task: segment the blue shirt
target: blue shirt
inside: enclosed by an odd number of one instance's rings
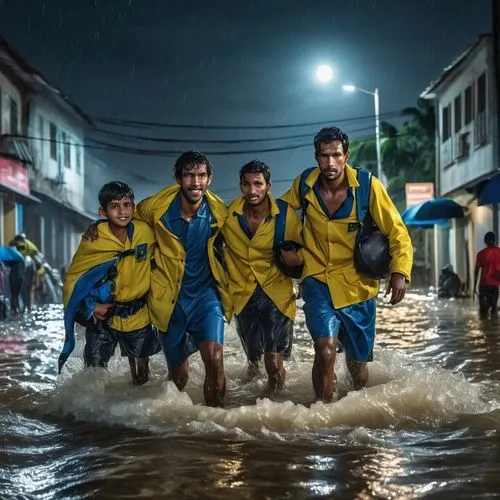
[[[353,206],[354,198],[352,186],[347,189],[347,197],[333,215],[330,215],[328,209],[321,196],[320,190],[321,186],[319,180],[313,185],[313,190],[317,198],[317,199],[325,214],[330,220],[334,220],[346,218],[351,214]]]
[[[186,257],[184,267],[184,274],[178,301],[186,311],[194,304],[194,300],[203,289],[211,286],[215,287],[215,282],[210,267],[207,246],[207,242],[211,235],[211,225],[215,220],[205,198],[197,212],[189,221],[183,219],[180,207],[180,192],[161,218],[165,226],[180,239],[186,252]]]

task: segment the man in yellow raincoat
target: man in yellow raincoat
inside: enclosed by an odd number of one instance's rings
[[[136,212],[136,217],[148,223],[153,229],[157,243],[152,274],[152,283],[149,303],[152,321],[159,334],[171,378],[181,391],[188,381],[189,356],[199,350],[205,367],[204,398],[208,406],[222,406],[226,383],[223,363],[224,319],[230,322],[232,314],[232,304],[228,287],[228,279],[222,254],[222,239],[219,235],[227,216],[227,210],[223,201],[208,189],[212,176],[212,165],[202,153],[190,151],[183,154],[177,159],[174,169],[176,184],[168,187],[139,203]]]
[[[379,289],[379,281],[357,273],[354,263],[354,252],[357,230],[360,225],[357,217],[356,198],[364,187],[368,190],[369,200],[368,208],[372,218],[382,232],[388,237],[390,252],[390,276],[385,294],[391,293],[390,303],[395,304],[404,299],[406,282],[410,280],[413,255],[411,240],[397,210],[379,179],[372,177],[369,186],[360,185],[358,171],[347,164],[349,156],[349,140],[346,134],[334,126],[319,130],[314,139],[315,155],[318,166],[298,176],[283,197],[295,209],[302,208],[305,213],[303,229],[304,246],[303,250],[304,268],[302,279],[302,290],[307,327],[314,341],[315,357],[312,373],[313,384],[317,397],[326,402],[331,401],[336,388],[336,378],[334,370],[337,336],[340,330],[344,336],[343,343],[347,364],[355,390],[365,386],[368,378],[367,362],[371,361],[375,335],[376,297]]]
[[[299,268],[298,277],[300,273],[302,261],[298,254],[302,245],[301,224],[294,209],[288,210],[287,204],[281,200],[275,200],[271,193],[271,174],[269,166],[255,159],[240,168],[240,185],[242,196],[233,201],[228,210],[228,217],[222,230],[225,242],[225,253],[230,279],[229,285],[234,305],[237,329],[249,362],[249,375],[258,374],[259,362],[263,356],[268,379],[268,388],[270,392],[283,388],[286,374],[282,361],[290,356],[293,338],[293,324],[295,317],[295,296],[291,277],[281,270],[286,265],[293,273],[293,268]]]

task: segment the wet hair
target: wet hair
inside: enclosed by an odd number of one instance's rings
[[[245,174],[254,173],[262,173],[267,184],[269,184],[271,177],[271,171],[269,166],[265,163],[259,160],[252,160],[241,167],[239,174],[240,178],[240,184],[243,183]]]
[[[491,245],[495,244],[496,240],[496,237],[494,233],[492,232],[487,232],[484,237],[484,241],[486,245]]]
[[[206,156],[199,152],[195,151],[189,151],[181,154],[181,155],[176,161],[174,167],[174,175],[176,179],[180,180],[185,172],[188,172],[203,164],[206,165],[208,177],[211,177],[213,172],[213,168],[210,162]]]
[[[107,207],[110,202],[123,199],[125,197],[129,197],[134,203],[134,193],[132,189],[127,184],[120,181],[112,181],[104,185],[99,192],[98,197],[100,206],[103,210],[107,210]]]
[[[342,143],[343,153],[346,154],[349,149],[349,139],[347,135],[342,130],[337,127],[327,127],[320,130],[314,137],[314,141],[315,155],[318,155],[320,151],[320,144],[329,144],[335,141],[339,141]]]

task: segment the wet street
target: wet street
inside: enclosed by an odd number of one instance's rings
[[[0,495],[1,499],[162,498],[359,498],[474,498],[500,495],[500,319],[478,320],[476,304],[469,299],[449,301],[437,300],[432,294],[411,292],[400,306],[390,307],[379,300],[377,344],[370,369],[369,388],[352,393],[331,404],[314,403],[310,374],[313,356],[312,346],[300,315],[296,324],[296,344],[288,368],[286,391],[273,401],[259,398],[266,385],[263,378],[250,382],[245,380],[245,358],[233,327],[227,327],[225,359],[228,386],[225,410],[202,406],[202,363],[197,355],[192,358],[190,383],[183,394],[166,380],[166,368],[161,354],[152,359],[152,382],[138,388],[129,384],[128,364],[116,356],[109,370],[83,370],[81,340],[60,377],[56,375],[56,359],[63,340],[62,311],[59,305],[40,310],[21,323],[11,322],[0,324],[0,423],[2,436],[0,459]],[[342,354],[337,360],[340,393],[348,391],[350,384]]]

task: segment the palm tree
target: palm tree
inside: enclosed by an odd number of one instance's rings
[[[388,180],[388,189],[389,193],[398,206],[403,205],[404,201],[405,184],[409,182],[433,182],[435,178],[435,120],[434,109],[429,101],[419,100],[416,107],[411,107],[403,109],[400,115],[409,117],[398,132],[396,127],[386,122],[381,123],[381,159],[384,173]],[[377,164],[375,138],[371,137],[353,142],[351,148],[351,161],[353,165],[375,172]]]

